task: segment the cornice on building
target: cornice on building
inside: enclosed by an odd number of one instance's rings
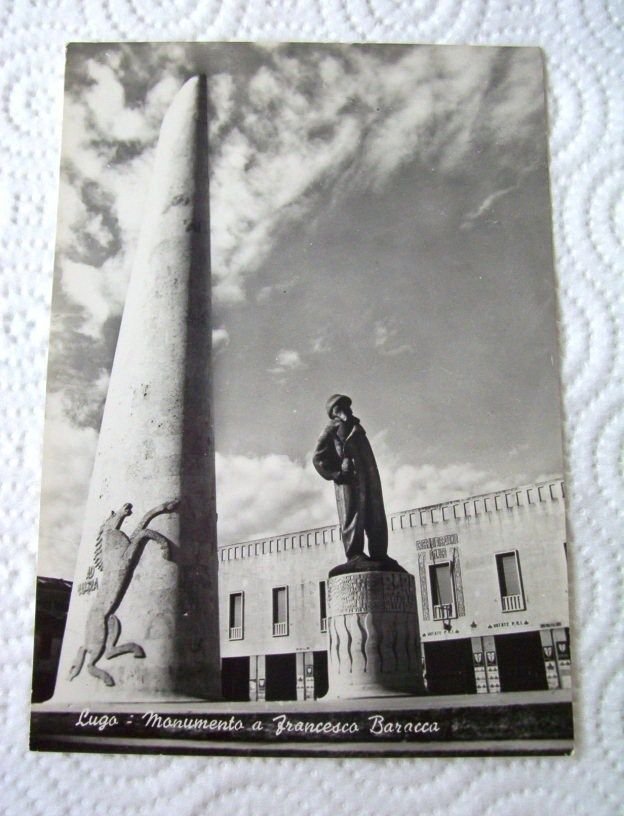
[[[447,521],[458,521],[472,519],[502,511],[506,511],[524,507],[536,507],[546,503],[565,500],[564,481],[559,478],[551,480],[472,496],[464,499],[456,499],[436,504],[389,514],[390,527],[392,531],[412,527],[421,527]]]
[[[535,509],[546,504],[563,501],[565,497],[564,481],[560,478],[549,480],[438,503],[388,514],[389,527],[392,532],[408,528],[423,527],[448,522],[472,521],[501,512],[509,512],[519,508]],[[338,525],[330,525],[219,546],[219,559],[221,563],[280,552],[304,549],[340,541]]]

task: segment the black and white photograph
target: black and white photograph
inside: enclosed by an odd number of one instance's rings
[[[46,398],[30,738],[32,750],[220,755],[369,756],[562,755],[573,751],[571,652],[556,279],[553,258],[544,59],[540,48],[414,45],[242,43],[75,43],[67,48],[57,230]]]

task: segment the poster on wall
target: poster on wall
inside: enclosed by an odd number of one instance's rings
[[[566,754],[573,748],[565,515],[555,281],[552,250],[543,56],[536,48],[400,45],[196,43],[163,44],[77,43],[67,49],[59,203],[47,386],[30,741],[32,750],[304,756]]]

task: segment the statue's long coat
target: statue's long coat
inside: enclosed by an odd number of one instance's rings
[[[375,560],[382,560],[387,556],[388,534],[380,477],[373,452],[365,432],[358,419],[354,417],[349,425],[336,417],[327,426],[319,438],[313,458],[313,463],[317,471],[323,478],[334,482],[342,539],[347,557],[352,558],[363,553],[365,532],[368,540],[369,556]],[[351,474],[343,475],[342,464],[346,458],[351,461]]]

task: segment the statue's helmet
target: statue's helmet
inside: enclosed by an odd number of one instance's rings
[[[334,394],[327,400],[326,405],[326,410],[329,417],[333,419],[333,411],[337,406],[342,404],[347,407],[351,406],[352,402],[351,398],[345,395],[341,394]]]

